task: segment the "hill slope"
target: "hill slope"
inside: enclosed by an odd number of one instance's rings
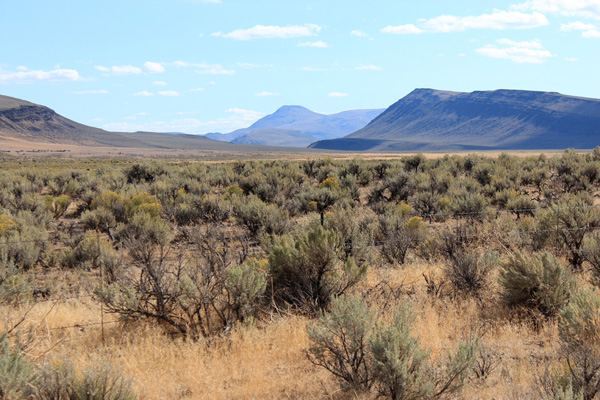
[[[274,129],[301,132],[311,137],[306,136],[308,143],[321,139],[332,139],[342,137],[363,127],[384,110],[379,109],[371,110],[352,110],[330,115],[320,114],[300,106],[283,106],[275,112],[260,119],[249,127],[226,134],[212,133],[205,135],[212,139],[235,142],[239,137],[253,133],[251,137],[254,144],[271,144],[272,135],[263,136],[259,131],[266,131]],[[282,145],[297,146],[297,133],[287,142],[282,138],[277,142]]]
[[[283,146],[306,147],[315,141],[315,137],[305,132],[294,130],[273,128],[269,129],[261,129],[244,134],[232,140],[231,143],[261,145],[268,144],[274,146]]]
[[[90,146],[137,148],[203,150],[234,151],[280,151],[285,149],[271,146],[257,146],[227,143],[210,139],[204,136],[197,135],[144,132],[129,133],[125,132],[111,132],[81,124],[64,117],[47,107],[11,97],[0,95],[0,141],[13,140],[41,143],[48,143]]]
[[[444,150],[509,149],[537,149],[592,148],[600,144],[600,100],[568,96],[557,93],[511,90],[481,91],[466,93],[443,91],[428,89],[416,89],[390,107],[365,127],[341,139],[316,142],[309,147],[334,150],[409,151]]]

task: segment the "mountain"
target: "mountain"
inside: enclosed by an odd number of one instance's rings
[[[111,132],[81,124],[64,117],[47,107],[11,97],[0,95],[0,141],[48,143],[89,146],[136,148],[173,149],[231,151],[274,151],[287,150],[279,147],[226,143],[214,140],[201,135],[194,135],[175,133],[138,132],[133,133],[123,132]]]
[[[315,141],[315,137],[305,132],[294,130],[273,128],[271,129],[261,129],[244,134],[232,140],[231,143],[260,145],[267,144],[274,146],[306,147]]]
[[[227,134],[211,133],[204,136],[213,139],[227,141],[236,143],[236,139],[245,135],[252,134],[250,137],[254,144],[273,144],[270,140],[273,136],[269,134],[262,135],[272,129],[300,132],[310,136],[304,136],[308,144],[320,139],[332,139],[342,137],[363,127],[383,111],[382,109],[366,110],[352,110],[330,115],[320,114],[300,106],[282,106],[275,113],[265,116],[247,128],[237,130]],[[298,141],[298,133],[294,133],[288,142],[283,136],[277,141],[282,145],[295,146],[306,141]]]
[[[416,89],[387,109],[365,127],[340,139],[320,141],[312,144],[311,148],[334,150],[375,151],[441,151],[497,149],[539,149],[592,148],[600,144],[600,100],[563,95],[558,93],[514,90],[477,91],[470,93],[453,92],[428,89]]]

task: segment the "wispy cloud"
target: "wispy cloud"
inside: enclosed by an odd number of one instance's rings
[[[192,92],[200,92],[206,90],[203,88],[194,88],[189,90]]]
[[[544,15],[539,12],[525,13],[518,11],[505,11],[495,10],[490,14],[484,14],[476,16],[462,16],[444,15],[429,19],[420,19],[417,24],[409,24],[394,26],[388,26],[382,29],[380,32],[394,34],[408,34],[435,33],[458,32],[473,29],[486,29],[499,30],[522,29],[529,29],[544,26],[549,24],[548,20]]]
[[[256,93],[255,96],[258,97],[279,96],[281,94],[272,92],[265,91],[261,91],[263,92]]]
[[[179,93],[176,91],[159,91],[158,94],[162,96],[174,97],[179,96]]]
[[[110,93],[106,90],[102,89],[103,90],[93,90],[75,91],[72,93],[80,95],[95,94],[106,94]]]
[[[362,31],[358,30],[354,30],[350,32],[351,37],[352,36],[359,37],[368,37],[370,36],[366,33]]]
[[[531,10],[549,13],[559,13],[566,16],[574,16],[586,18],[600,19],[600,0],[528,0],[523,3],[514,5],[511,8],[515,10]]]
[[[347,93],[337,92],[332,92],[328,94],[328,97],[348,97],[349,95]]]
[[[582,37],[587,38],[600,38],[600,28],[593,24],[586,24],[582,22],[578,21],[577,22],[573,22],[566,24],[561,24],[561,30],[569,32],[570,31],[582,31]]]
[[[260,112],[238,108],[231,108],[226,111],[227,117],[205,121],[194,118],[183,118],[166,121],[156,121],[145,123],[120,122],[116,123],[111,123],[103,125],[104,129],[115,131],[143,131],[166,132],[182,132],[194,134],[218,131],[223,132],[227,132],[246,127],[265,115]]]
[[[271,38],[294,38],[299,37],[314,36],[321,30],[320,26],[313,24],[306,24],[304,25],[285,26],[269,25],[257,25],[251,28],[235,30],[229,33],[215,32],[211,36],[227,38],[238,40],[266,39]]]
[[[76,70],[70,69],[55,69],[50,71],[36,70],[21,70],[17,72],[4,72],[0,71],[0,83],[19,83],[42,82],[73,81],[82,80],[79,74]]]
[[[172,64],[178,67],[191,68],[196,68],[196,72],[201,74],[224,75],[230,75],[235,74],[235,70],[226,69],[222,65],[218,64],[198,63],[192,63],[184,61],[176,61],[172,63]]]
[[[381,71],[382,69],[381,67],[374,65],[367,65],[361,64],[355,68],[358,70],[362,70],[375,71]]]
[[[153,80],[152,85],[157,86],[166,86],[167,84],[166,82],[162,81],[154,81]]]
[[[477,53],[487,57],[510,60],[516,63],[533,63],[537,64],[542,63],[554,55],[551,52],[543,48],[542,44],[537,40],[529,42],[517,42],[507,39],[501,39],[496,42],[498,45],[486,45],[485,47],[477,49]]]
[[[134,93],[134,96],[146,96],[144,97],[154,96],[154,94],[148,91],[145,90],[140,92]]]
[[[144,67],[147,72],[152,73],[160,73],[165,72],[165,68],[159,63],[148,61],[144,63]]]
[[[382,29],[381,30],[382,33],[397,34],[419,34],[424,32],[423,30],[417,27],[413,24],[407,24],[403,25],[393,26],[388,26]]]
[[[327,48],[329,47],[327,43],[319,40],[320,41],[308,42],[303,42],[298,44],[298,46],[303,47],[325,48]]]
[[[260,64],[244,62],[238,62],[237,65],[242,68],[248,68],[246,69],[253,68],[260,68],[265,67],[270,68],[275,66],[272,64]]]

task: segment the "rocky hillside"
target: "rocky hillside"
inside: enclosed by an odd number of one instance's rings
[[[600,144],[600,100],[568,96],[557,93],[511,90],[481,91],[466,93],[443,91],[428,89],[417,89],[390,107],[365,127],[341,139],[320,141],[311,145],[312,148],[343,150],[407,151],[501,149],[535,149],[592,148]]]

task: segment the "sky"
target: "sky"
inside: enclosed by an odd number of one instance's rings
[[[600,99],[600,0],[342,0],[0,0],[0,93],[50,107],[63,116],[88,125],[115,131],[150,131],[191,133],[228,132],[247,126],[284,105],[300,105],[321,113],[329,114],[352,109],[386,108],[416,88],[462,91],[509,89],[546,91]]]

